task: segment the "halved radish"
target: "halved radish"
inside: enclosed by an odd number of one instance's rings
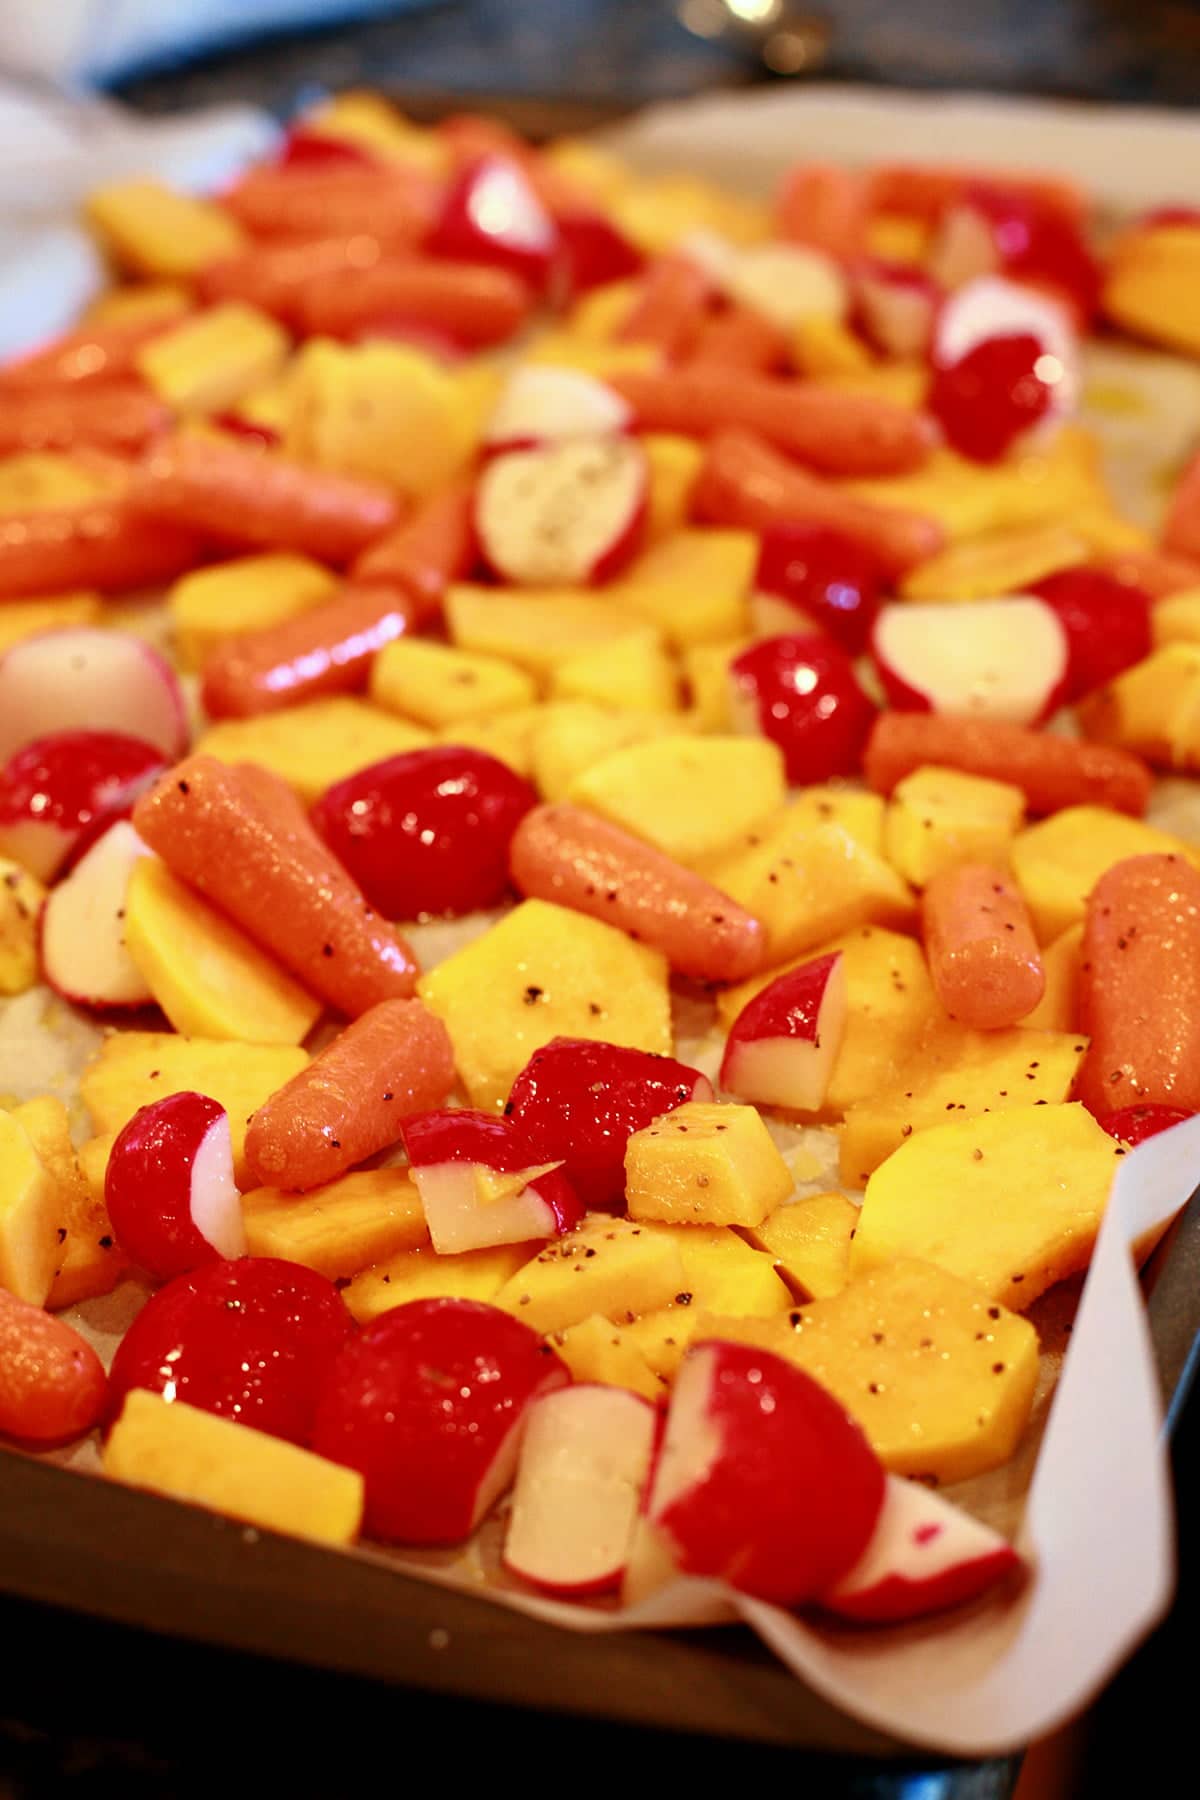
[[[1050,412],[1059,417],[1073,410],[1079,396],[1080,376],[1078,337],[1064,307],[1054,299],[1003,277],[986,275],[965,283],[949,296],[937,314],[930,356],[935,368],[950,369],[964,360],[971,352],[992,339],[1031,336],[1043,347],[1045,366],[1039,366],[1038,376],[1051,390]]]
[[[891,705],[899,710],[920,711],[1030,725],[1045,719],[1063,701],[1069,672],[1069,640],[1055,609],[1031,595],[962,603],[896,603],[883,606],[872,631],[871,652]]]
[[[148,644],[134,635],[87,627],[70,627],[43,633],[15,644],[0,659],[0,761],[34,740],[64,730],[114,731],[150,742],[171,759],[180,756],[186,748],[188,736],[187,714],[178,680],[167,662]]]
[[[961,1604],[1000,1582],[1021,1566],[1021,1559],[1003,1537],[919,1483],[889,1475],[883,1507],[872,1536],[861,1558],[818,1602],[824,1609],[864,1623],[897,1622]]]
[[[1061,292],[1082,320],[1091,317],[1099,298],[1100,278],[1098,264],[1076,220],[1060,208],[1040,205],[1031,195],[988,182],[973,181],[944,214],[929,255],[929,267],[935,278],[953,288],[981,275],[1004,272],[1015,280],[1051,286]]]
[[[585,372],[562,367],[530,364],[516,370],[503,389],[485,430],[484,445],[490,451],[522,449],[581,439],[614,437],[630,429],[633,413],[628,403],[610,387]]]
[[[649,482],[647,458],[640,443],[628,437],[605,441],[573,442],[497,455],[484,470],[477,485],[475,523],[482,553],[495,575],[514,584],[564,586],[601,583],[618,572],[637,549],[645,517]]]
[[[70,874],[48,896],[41,916],[40,947],[43,975],[48,985],[64,998],[82,1006],[99,1009],[136,1007],[151,1004],[154,997],[126,948],[123,923],[126,892],[131,872],[138,859],[151,853],[129,821],[119,821],[91,846]]]
[[[217,1259],[241,1257],[246,1249],[239,1193],[235,1184],[231,1134],[226,1110],[209,1097],[187,1091],[176,1093],[139,1110],[115,1139],[105,1175],[105,1199],[116,1236],[130,1257],[158,1279],[166,1280]]]
[[[451,184],[425,247],[435,256],[475,264],[491,264],[508,269],[538,290],[545,285],[558,248],[558,230],[517,163],[501,155],[486,155],[465,166]]]
[[[508,1243],[525,1243],[560,1235],[578,1222],[584,1209],[556,1159],[538,1164],[522,1133],[507,1120],[469,1109],[450,1109],[419,1114],[404,1121],[399,1127],[435,1251],[450,1255]]]
[[[826,253],[800,245],[776,242],[743,249],[730,264],[722,280],[723,289],[732,298],[760,312],[782,331],[790,331],[809,318],[842,319],[849,306],[849,288],[840,266]]]
[[[814,959],[776,978],[746,1005],[730,1029],[720,1072],[720,1087],[744,1100],[802,1111],[815,1111],[822,1106],[844,1033],[847,1005],[844,959],[838,952]]]
[[[870,342],[889,356],[897,358],[918,358],[924,356],[932,339],[937,313],[943,298],[943,289],[921,269],[876,261],[867,264],[856,274],[855,289],[859,321]]]
[[[0,770],[0,854],[15,858],[43,882],[52,880],[79,849],[125,809],[166,767],[164,759],[148,742],[112,732],[68,731],[38,739],[17,751]]]
[[[546,1591],[575,1598],[611,1591],[620,1585],[627,1566],[643,1491],[652,1465],[659,1414],[646,1399],[620,1388],[584,1382],[540,1397],[528,1411],[503,1555],[508,1570]]]
[[[573,299],[597,287],[636,276],[644,265],[644,257],[638,248],[603,213],[584,210],[574,210],[556,215],[560,244],[558,274],[568,296]]]

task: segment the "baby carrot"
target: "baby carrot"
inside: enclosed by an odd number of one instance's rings
[[[689,358],[689,364],[760,373],[776,370],[786,361],[787,345],[777,328],[760,313],[744,305],[732,304],[705,320]]]
[[[0,1289],[0,1433],[30,1442],[51,1443],[83,1435],[98,1421],[105,1406],[107,1379],[94,1349],[66,1322]]]
[[[193,755],[175,766],[138,800],[133,816],[136,830],[174,873],[217,906],[312,991],[337,1010],[355,1018],[383,1000],[412,996],[418,969],[408,944],[371,909],[341,864],[284,802],[242,771],[206,755]]]
[[[1096,1115],[1135,1104],[1160,1103],[1192,1111],[1200,1109],[1200,871],[1175,855],[1147,855],[1122,861],[1102,875],[1089,896],[1081,950],[1080,993],[1081,1026],[1091,1039],[1080,1073],[1078,1097]]]
[[[295,1192],[315,1188],[398,1141],[404,1118],[442,1106],[455,1080],[451,1040],[441,1020],[416,999],[393,999],[377,1004],[350,1025],[252,1116],[246,1135],[245,1158],[259,1184]]]
[[[347,584],[333,598],[298,616],[229,641],[212,655],[203,670],[202,696],[205,710],[211,718],[247,717],[282,709],[324,696],[354,692],[364,687],[372,660],[384,646],[415,627],[418,609],[410,595],[397,587],[373,582],[363,585]]]
[[[235,255],[208,266],[197,279],[197,292],[207,301],[238,300],[273,315],[289,325],[297,323],[309,284],[319,279],[374,266],[386,252],[377,234],[357,234],[350,236],[322,236],[309,239],[258,242]]]
[[[1073,222],[1081,222],[1087,213],[1087,200],[1078,185],[1064,178],[1024,171],[977,168],[959,164],[879,164],[866,177],[871,210],[898,213],[934,221],[977,182],[1001,188],[1047,211],[1054,211]]]
[[[1163,533],[1163,543],[1167,551],[1187,558],[1200,560],[1200,454],[1197,454],[1185,470],[1176,486]]]
[[[674,969],[697,980],[731,982],[745,979],[761,965],[765,938],[760,922],[706,880],[608,822],[572,805],[551,803],[528,812],[512,837],[509,854],[512,879],[520,892],[592,915],[663,951]]]
[[[637,300],[617,335],[624,341],[649,344],[659,349],[668,360],[683,360],[694,350],[707,316],[713,295],[710,280],[696,265],[684,257],[661,257],[649,265],[640,281]]]
[[[78,388],[111,381],[135,373],[137,354],[147,341],[178,323],[178,314],[169,317],[79,327],[0,370],[0,391],[7,393],[12,389]]]
[[[0,408],[0,456],[26,451],[68,451],[87,444],[123,453],[138,452],[151,437],[163,431],[171,421],[168,409],[142,382],[115,380],[103,383],[61,384],[53,388],[21,390],[5,395]]]
[[[862,174],[833,165],[821,163],[804,163],[794,166],[785,177],[776,200],[775,216],[780,237],[825,252],[836,259],[847,260],[862,254],[869,203],[868,189]]]
[[[870,787],[888,795],[906,775],[926,765],[944,766],[1021,787],[1031,812],[1045,814],[1076,805],[1100,805],[1139,816],[1145,812],[1153,779],[1146,764],[1129,752],[999,721],[947,717],[931,713],[884,712],[877,717],[865,750],[863,769]]]
[[[131,492],[131,502],[147,516],[198,529],[228,542],[302,553],[336,565],[346,563],[395,524],[400,506],[394,493],[376,483],[306,466],[238,443],[178,435],[154,447],[143,462]]]
[[[395,247],[416,246],[429,230],[438,204],[439,184],[427,171],[399,166],[343,165],[295,168],[261,167],[252,170],[224,195],[223,204],[252,236],[272,239],[346,237],[363,234],[386,241]]]
[[[949,1016],[974,1029],[993,1030],[1014,1025],[1037,1006],[1045,989],[1045,972],[1029,912],[1018,890],[1002,871],[985,864],[972,864],[942,871],[929,884],[922,899],[922,927],[930,974],[937,996]]]
[[[448,485],[420,503],[410,517],[366,549],[355,561],[350,572],[355,581],[394,584],[407,592],[418,610],[418,621],[440,607],[448,583],[469,577],[478,554],[473,519],[474,483],[463,481]]]
[[[198,535],[175,523],[146,517],[135,511],[124,494],[100,497],[81,505],[0,516],[0,599],[85,589],[117,593],[172,580],[195,566],[202,548]]]
[[[848,394],[804,382],[692,362],[684,369],[624,372],[612,377],[612,384],[631,405],[641,428],[704,437],[725,429],[744,429],[824,473],[851,476],[904,473],[919,467],[937,441],[937,426],[929,417],[876,396]]]
[[[786,521],[828,526],[845,534],[863,547],[889,576],[897,576],[936,553],[945,539],[940,524],[922,515],[861,500],[834,484],[800,468],[753,433],[745,430],[724,430],[711,438],[691,502],[697,519],[759,532]]]
[[[308,333],[348,337],[364,330],[401,323],[436,329],[468,346],[483,347],[507,340],[526,322],[534,301],[528,286],[512,273],[497,267],[414,258],[381,259],[375,265],[312,277],[299,310],[301,323]]]

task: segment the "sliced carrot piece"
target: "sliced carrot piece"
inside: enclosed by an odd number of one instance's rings
[[[300,306],[300,320],[306,332],[344,338],[372,328],[383,328],[400,323],[440,331],[468,346],[483,347],[507,340],[525,323],[533,307],[533,297],[527,285],[506,269],[414,257],[403,260],[382,259],[373,266],[313,276]]]

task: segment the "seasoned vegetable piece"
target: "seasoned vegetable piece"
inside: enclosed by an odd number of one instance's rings
[[[80,1436],[97,1422],[105,1406],[106,1380],[102,1364],[92,1347],[70,1326],[0,1288],[0,1433],[33,1443],[52,1443]]]
[[[1002,870],[984,863],[970,863],[937,875],[926,890],[921,908],[924,939],[934,988],[949,1017],[980,1030],[993,1030],[1016,1024],[1040,1002],[1045,989],[1045,973],[1028,911],[1019,893]]]

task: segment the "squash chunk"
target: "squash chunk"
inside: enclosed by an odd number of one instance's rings
[[[328,1544],[347,1545],[358,1535],[363,1511],[363,1477],[358,1473],[261,1431],[143,1389],[135,1389],[128,1395],[103,1451],[105,1474],[121,1482],[215,1510],[263,1528]]]
[[[0,1287],[36,1306],[44,1305],[53,1283],[59,1249],[56,1187],[43,1166],[24,1127],[13,1113],[0,1112]]]
[[[672,1045],[666,959],[661,954],[601,922],[541,900],[526,900],[478,939],[424,975],[417,984],[420,997],[446,1024],[454,1046],[456,1064],[473,1105],[499,1111],[513,1082],[533,1052],[558,1035],[590,1038],[666,1054]]]
[[[203,734],[194,747],[196,752],[210,754],[227,763],[254,762],[272,771],[293,787],[305,804],[311,804],[337,781],[387,757],[427,746],[433,741],[429,731],[351,696],[315,700],[262,717],[221,721]]]
[[[628,1328],[618,1327],[598,1313],[565,1330],[549,1334],[548,1343],[570,1370],[576,1382],[592,1382],[626,1388],[655,1403],[664,1396],[666,1383],[654,1371],[628,1335]]]
[[[84,1299],[110,1293],[128,1267],[128,1259],[115,1241],[103,1196],[103,1178],[98,1193],[93,1193],[73,1146],[67,1109],[59,1099],[45,1095],[16,1108],[12,1116],[26,1132],[53,1187],[56,1251],[54,1276],[45,1305],[56,1311]]]
[[[671,714],[679,707],[678,677],[674,662],[662,646],[657,632],[647,627],[559,662],[550,679],[550,694],[555,700],[589,702],[619,710]]]
[[[577,775],[627,745],[679,733],[682,721],[675,715],[637,711],[617,711],[582,701],[563,701],[542,707],[531,735],[531,764],[534,781],[545,801],[563,800]]]
[[[428,1245],[403,1250],[353,1277],[342,1296],[353,1317],[362,1325],[400,1305],[416,1299],[451,1297],[493,1302],[510,1278],[528,1261],[533,1246],[507,1244],[441,1256]]]
[[[236,558],[213,567],[198,569],[178,579],[168,592],[167,602],[181,659],[190,668],[199,667],[220,648],[240,635],[281,623],[308,610],[330,596],[337,585],[332,574],[320,564],[299,554],[274,553]]]
[[[1145,822],[1100,806],[1078,806],[1063,810],[1019,833],[1012,844],[1011,861],[1016,880],[1033,918],[1039,941],[1047,944],[1084,919],[1087,898],[1100,876],[1121,860],[1146,854],[1178,854],[1196,863],[1197,853],[1180,839]]]
[[[446,727],[464,719],[481,717],[529,706],[536,700],[536,685],[526,672],[499,658],[477,655],[421,639],[401,639],[386,646],[373,661],[370,679],[370,696],[378,705],[432,728]]]
[[[45,892],[41,884],[18,863],[0,857],[0,996],[21,994],[38,981],[38,956],[37,947],[38,919]]]
[[[801,1199],[779,1209],[760,1225],[744,1232],[749,1243],[773,1257],[781,1275],[803,1299],[821,1300],[840,1292],[847,1282],[851,1245],[859,1217],[859,1208],[839,1192],[834,1191]],[[733,1309],[721,1306],[712,1310],[727,1312]]]
[[[748,623],[748,597],[758,557],[758,536],[741,530],[682,529],[652,545],[610,590],[612,597],[657,625],[674,647],[725,640],[746,630]]]
[[[840,1148],[840,1177],[849,1185],[861,1186],[872,1172],[907,1139],[953,1118],[963,1119],[1045,1103],[1062,1103],[1069,1098],[1088,1040],[1076,1034],[1030,1030],[1023,1026],[981,1033],[949,1025],[931,1039],[924,1058],[916,1058],[895,1085],[846,1109]]]
[[[710,1318],[695,1336],[750,1342],[788,1358],[828,1388],[862,1427],[887,1469],[899,1475],[952,1483],[1001,1465],[1012,1455],[1028,1421],[1038,1372],[1038,1340],[1034,1327],[939,1267],[905,1258],[858,1279],[831,1298],[810,1303],[778,1319],[744,1321]]]
[[[783,761],[776,746],[761,738],[681,735],[630,745],[588,768],[572,783],[566,798],[597,813],[689,867],[729,850],[739,839],[777,811],[784,799]]]
[[[1048,1288],[1088,1265],[1122,1147],[1114,1143],[1079,1103],[1026,1107],[948,1123],[915,1135],[884,1162],[869,1180],[850,1259],[851,1280],[898,1257],[921,1257],[973,1283],[993,1299],[1022,1310]]]
[[[419,1198],[405,1168],[387,1167],[354,1172],[299,1196],[264,1187],[243,1195],[242,1208],[248,1253],[253,1255],[279,1257],[305,1266],[338,1281],[400,1252],[417,1249],[428,1242],[428,1233]]]
[[[627,1208],[631,1218],[695,1226],[756,1225],[793,1193],[792,1177],[755,1107],[688,1102],[627,1139],[625,1158]]]
[[[645,625],[645,619],[610,600],[573,588],[531,594],[518,589],[492,589],[460,584],[449,587],[444,606],[449,639],[460,648],[508,660],[539,678],[547,678],[560,663],[590,649],[608,645]]]
[[[885,843],[887,859],[899,874],[921,890],[939,873],[975,861],[1007,868],[1012,840],[1024,822],[1025,804],[1023,792],[1015,786],[941,767],[927,765],[898,783],[887,811]]]
[[[774,1261],[729,1227],[686,1224],[647,1224],[644,1230],[670,1238],[678,1248],[684,1269],[684,1300],[677,1297],[676,1304],[741,1316],[766,1316],[789,1308],[793,1296],[774,1269]]]
[[[596,1313],[624,1325],[639,1314],[662,1308],[686,1290],[682,1257],[674,1239],[626,1220],[592,1214],[579,1228],[553,1241],[515,1273],[495,1296],[495,1303],[543,1334],[563,1331]]]

